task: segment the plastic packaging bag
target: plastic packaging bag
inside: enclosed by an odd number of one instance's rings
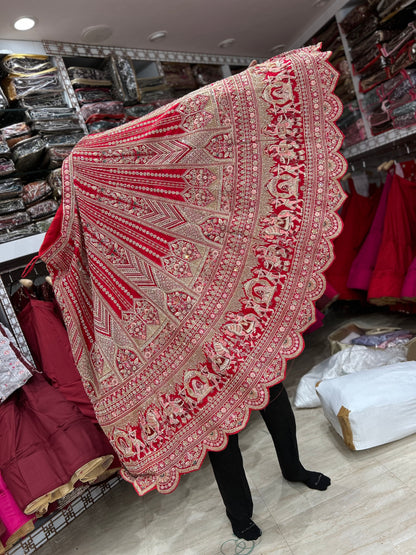
[[[313,367],[310,371],[301,378],[297,388],[294,402],[295,408],[315,408],[321,405],[319,398],[316,392],[316,384],[321,381],[338,377],[343,375],[355,373],[364,370],[374,368],[406,361],[407,353],[407,345],[400,345],[385,349],[376,349],[369,347],[358,345],[354,345],[336,353]]]

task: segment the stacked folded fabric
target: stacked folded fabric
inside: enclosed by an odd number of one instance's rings
[[[140,93],[137,82],[134,66],[130,58],[121,56],[111,55],[106,60],[105,69],[112,82],[112,92],[115,99],[120,101],[127,105],[136,104],[140,99]]]
[[[58,93],[62,91],[62,87],[60,81],[57,68],[53,66],[48,56],[38,55],[12,54],[3,58],[2,63],[2,70],[7,74],[2,80],[1,85],[9,101],[9,102],[23,99],[29,96],[37,95],[45,93]]]
[[[137,83],[140,95],[140,102],[134,105],[126,106],[125,110],[128,121],[141,117],[170,102],[175,98],[174,92],[170,85],[167,84],[163,74],[151,77],[142,77],[136,76]]]
[[[64,159],[84,134],[74,110],[68,106],[58,74],[49,57],[40,55],[10,54],[1,59],[2,85],[2,96],[0,96],[0,243],[22,238],[46,231],[52,217],[57,209],[60,196],[58,187],[53,188],[47,180],[49,171],[60,167]],[[56,156],[55,150],[59,150],[59,157]]]
[[[9,103],[15,104],[22,112],[20,116],[23,120],[2,129],[2,136],[12,150],[12,156],[16,169],[21,172],[31,171],[43,167],[47,167],[49,149],[56,146],[74,146],[84,134],[74,110],[67,105],[56,67],[53,67],[49,57],[41,55],[12,54],[4,57],[1,63],[2,70],[7,75],[2,81],[2,86],[8,98]]]
[[[365,93],[383,82],[392,78],[408,67],[416,62],[416,29],[415,22],[411,21],[404,30],[398,30],[389,41],[378,45],[377,52],[373,51],[366,54],[366,64],[361,70],[355,69],[360,75],[360,90]]]
[[[113,84],[105,70],[91,67],[72,66],[68,68],[68,74],[75,92],[75,94],[81,108],[81,114],[88,128],[89,132],[99,132],[116,126],[125,121],[124,117],[123,102],[114,104],[115,100],[112,92]],[[96,127],[91,127],[93,123]]]
[[[411,66],[416,63],[416,23],[415,16],[410,6],[413,2],[402,0],[370,0],[355,7],[350,11],[341,23],[341,27],[346,34],[351,53],[353,69],[359,78],[359,87],[363,95],[361,105],[370,125],[372,134],[377,135],[395,127],[403,127],[415,124],[413,103],[416,98],[416,72]]]
[[[195,64],[163,62],[161,64],[163,75],[159,75],[150,77],[136,77],[138,87],[140,94],[140,102],[135,105],[126,106],[125,111],[128,119],[130,120],[141,117],[197,88],[214,82],[223,78],[221,66],[210,64]]]
[[[395,77],[383,83],[372,90],[364,96],[362,104],[364,110],[367,114],[367,117],[374,135],[393,127],[398,128],[412,125],[416,122],[414,118],[414,102],[416,99],[416,69],[407,69],[402,71]]]
[[[341,23],[341,27],[347,35],[347,40],[351,50],[352,61],[354,70],[360,77],[360,88],[363,93],[367,92],[381,83],[393,77],[416,61],[416,30],[413,13],[405,9],[410,2],[379,2],[371,1],[352,9]]]
[[[197,88],[197,84],[190,64],[174,62],[162,62],[161,64],[167,85],[171,87],[175,91],[181,91],[181,95],[185,94],[185,91],[191,91]]]
[[[344,146],[348,147],[364,140],[365,140],[366,136],[363,119],[357,101],[355,101],[344,105],[344,111],[341,117],[338,121],[338,125],[344,134]]]
[[[173,93],[172,89],[165,81],[164,76],[157,76],[153,77],[141,77],[137,78],[137,81],[140,92],[140,96],[142,104],[148,104],[161,99],[173,98]]]
[[[11,177],[0,180],[0,243],[2,243],[36,234],[46,230],[43,225],[39,226],[37,222],[53,216],[58,208],[58,203],[53,196],[55,190],[44,180],[39,180],[23,184],[21,178]]]
[[[140,93],[132,61],[127,57],[111,55],[103,61],[101,68],[72,66],[67,69],[77,99],[81,109],[81,113],[90,133],[97,133],[123,124],[127,119],[124,107],[136,104],[140,101]]]
[[[224,78],[221,66],[208,64],[196,64],[192,66],[192,72],[197,86],[201,87],[209,84],[215,82]]]
[[[32,131],[37,132],[44,140],[46,147],[59,146],[74,146],[84,135],[83,130],[73,108],[65,107],[43,107],[41,108],[33,108],[26,111],[26,118],[30,123]]]

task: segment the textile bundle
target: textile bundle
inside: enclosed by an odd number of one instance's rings
[[[167,494],[175,489],[182,474],[199,469],[207,450],[222,450],[229,434],[238,432],[246,425],[251,409],[261,409],[268,403],[268,388],[285,378],[286,360],[297,356],[303,349],[301,334],[315,320],[313,303],[326,289],[322,274],[332,260],[332,240],[340,233],[341,225],[336,213],[345,196],[338,182],[347,165],[338,151],[343,139],[335,123],[343,109],[334,92],[338,74],[328,62],[329,54],[314,46],[287,53],[198,90],[135,121],[82,139],[62,165],[62,203],[38,254],[47,264],[66,323],[76,364],[99,421],[123,463],[122,475],[141,495],[155,488]]]

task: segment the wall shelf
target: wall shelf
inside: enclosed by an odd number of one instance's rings
[[[16,240],[0,244],[0,266],[9,261],[37,254],[45,236],[45,232],[40,234],[34,235]]]
[[[392,157],[394,157],[394,151],[397,144],[408,138],[416,139],[416,126],[412,126],[404,129],[393,129],[367,139],[361,142],[344,149],[342,152],[346,159],[351,159],[357,157],[362,157],[368,155],[375,155],[380,148],[384,150],[388,147],[390,147],[392,152]]]

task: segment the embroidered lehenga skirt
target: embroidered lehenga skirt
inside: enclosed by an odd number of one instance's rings
[[[341,224],[336,212],[345,197],[338,181],[345,171],[345,161],[338,151],[343,139],[335,123],[343,108],[333,93],[338,74],[327,61],[329,56],[315,46],[285,54],[195,91],[130,123],[80,140],[62,166],[62,204],[39,251],[52,276],[57,299],[63,311],[76,364],[99,421],[123,463],[122,475],[141,495],[155,488],[167,494],[175,489],[182,474],[199,469],[207,450],[222,450],[227,443],[228,434],[239,432],[247,423],[251,409],[261,409],[268,403],[268,388],[284,379],[286,361],[298,355],[303,347],[301,333],[315,321],[314,302],[326,289],[322,274],[332,261],[332,241],[340,232]]]

